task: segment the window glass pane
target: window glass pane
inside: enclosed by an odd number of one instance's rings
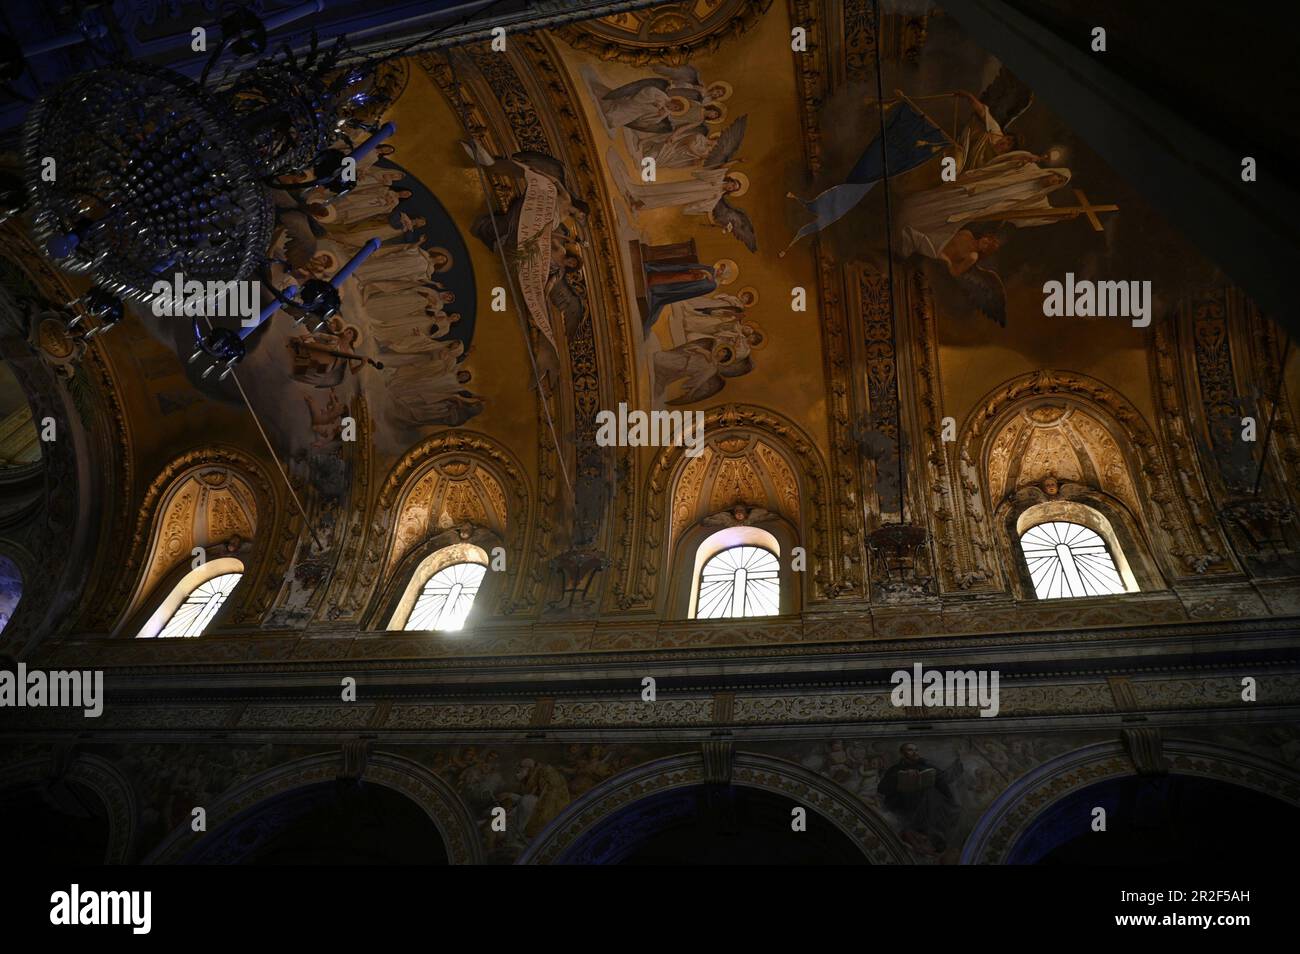
[[[486,570],[481,564],[466,562],[451,565],[437,572],[426,582],[404,627],[405,630],[460,630],[469,613]]]
[[[242,577],[241,573],[228,573],[214,577],[195,588],[173,614],[163,629],[158,633],[158,637],[194,637],[202,633]]]
[[[1037,596],[1042,599],[1105,595],[1125,592],[1125,587],[1105,542],[1095,531],[1082,525],[1060,521],[1040,524],[1029,529],[1021,537],[1021,545]]]
[[[745,545],[723,550],[709,559],[701,571],[695,617],[703,619],[776,615],[779,611],[779,564],[776,556],[764,548]]]

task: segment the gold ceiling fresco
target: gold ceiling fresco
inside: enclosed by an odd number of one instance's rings
[[[1266,454],[1266,484],[1282,501],[1297,502],[1277,469],[1295,463],[1300,359],[1290,356],[1276,440],[1220,471],[1212,450],[1228,416],[1263,416],[1270,403],[1282,339],[1248,302],[1055,114],[935,5],[888,5],[877,32],[865,2],[694,0],[531,33],[409,57],[388,68],[394,136],[360,166],[358,189],[331,203],[307,191],[278,201],[272,279],[281,287],[332,274],[370,238],[382,246],[342,287],[342,314],[320,331],[273,321],[239,370],[256,422],[231,384],[203,382],[177,355],[184,332],[142,313],[97,345],[124,421],[122,508],[152,526],[175,516],[150,483],[180,456],[210,443],[237,447],[292,488],[260,589],[241,603],[240,618],[280,629],[327,621],[364,623],[394,568],[426,535],[469,523],[521,549],[500,605],[523,615],[559,612],[557,554],[588,550],[608,558],[589,596],[601,613],[654,609],[672,540],[694,523],[739,508],[781,515],[811,547],[804,604],[873,599],[869,532],[904,515],[931,531],[925,561],[933,595],[1008,592],[997,558],[995,513],[1005,500],[1048,481],[1113,497],[1172,580],[1241,572],[1243,536],[1219,520]],[[603,448],[596,439],[598,414],[618,407],[705,412],[710,428],[740,428],[746,450],[731,451],[714,430],[706,453],[688,459],[657,446]],[[1076,279],[1151,283],[1149,325],[1118,317],[1046,317],[1044,283]],[[101,619],[127,611],[129,583],[100,570]],[[265,515],[227,508],[219,518],[253,529]],[[881,128],[891,166],[888,189],[879,182]],[[1230,311],[1241,330],[1225,338],[1215,312]],[[432,471],[411,455],[444,454]]]

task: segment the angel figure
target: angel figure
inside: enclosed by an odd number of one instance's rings
[[[574,197],[568,185],[565,166],[553,157],[534,151],[516,152],[509,159],[493,156],[477,141],[461,143],[473,161],[487,171],[511,176],[521,184],[520,193],[503,213],[494,212],[477,220],[470,230],[490,247],[510,255],[520,293],[529,319],[548,345],[536,355],[540,388],[546,395],[560,378],[559,347],[547,303],[555,287],[553,268],[557,235],[562,249],[564,241],[578,235],[578,227],[585,222],[589,209],[584,201]]]
[[[767,509],[746,504],[738,500],[729,509],[720,511],[707,517],[700,521],[701,525],[709,527],[720,527],[751,526],[773,520],[777,515]]]
[[[655,353],[653,359],[656,393],[661,398],[671,384],[681,381],[682,390],[679,396],[665,402],[672,405],[693,404],[717,393],[724,387],[726,379],[742,376],[754,368],[749,354],[739,358],[729,344],[718,345],[706,338],[684,344],[669,350]]]
[[[1004,328],[1007,324],[1005,287],[998,273],[992,268],[979,264],[1000,249],[1001,242],[997,236],[990,234],[977,235],[969,229],[960,229],[940,252],[940,259],[946,266],[950,275],[957,279],[975,310]]]
[[[683,126],[669,133],[629,135],[631,154],[639,162],[646,157],[653,157],[658,168],[685,168],[698,167],[706,169],[719,168],[735,160],[747,126],[747,115],[743,115],[720,131],[710,131],[706,125]]]
[[[732,90],[730,84],[720,81],[705,85],[695,68],[690,66],[671,67],[657,66],[654,70],[657,76],[634,81],[612,88],[601,83],[590,70],[586,78],[607,129],[611,131],[620,127],[636,132],[656,134],[669,133],[681,127],[722,121],[726,111],[722,101],[730,97]]]
[[[958,176],[984,167],[996,160],[1021,151],[1020,136],[1006,131],[1033,103],[1033,92],[1003,66],[990,84],[977,96],[967,90],[957,90],[953,95],[965,100],[972,108],[973,116],[956,140],[956,160]],[[1030,153],[1026,157],[1034,160],[1043,158]]]
[[[618,185],[635,212],[645,209],[680,207],[685,214],[707,216],[710,223],[739,239],[752,252],[757,252],[757,241],[752,221],[744,210],[730,203],[729,198],[739,198],[749,189],[749,178],[743,173],[726,168],[704,169],[692,173],[690,178],[676,181],[648,183],[635,183],[630,180],[617,154],[611,150],[607,157]]]

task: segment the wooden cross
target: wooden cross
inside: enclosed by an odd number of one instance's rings
[[[1095,213],[1100,212],[1118,212],[1120,208],[1116,205],[1102,205],[1094,206],[1090,205],[1084,192],[1078,188],[1073,190],[1080,206],[1068,209],[1078,214],[1082,213],[1087,216],[1094,230],[1098,232],[1103,231],[1102,223]]]
[[[1082,214],[1086,214],[1095,232],[1103,231],[1102,223],[1095,213],[1100,212],[1119,212],[1118,205],[1091,205],[1082,189],[1072,190],[1080,204],[1076,206],[1056,206],[1048,208],[1029,208],[1021,210],[1013,210],[1001,213],[992,213],[973,217],[968,221],[993,221],[998,220],[1013,221],[1019,218],[1039,220],[1044,219],[1059,219],[1063,221],[1075,218]]]

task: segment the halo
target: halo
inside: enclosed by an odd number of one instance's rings
[[[444,273],[450,271],[454,266],[454,258],[448,249],[434,246],[428,249],[429,253],[431,257],[436,254],[440,254],[446,257],[446,265],[435,269],[435,273]]]
[[[739,272],[739,267],[733,259],[724,258],[716,261],[713,265],[716,280],[719,286],[729,285],[737,279]],[[724,278],[721,276],[724,272],[731,277]]]
[[[725,177],[737,180],[740,184],[739,189],[729,195],[737,198],[744,195],[747,191],[751,182],[745,173],[734,170],[728,170]]]
[[[711,106],[715,108],[720,112],[716,119],[705,118],[705,123],[716,125],[726,122],[727,108],[725,103],[715,100],[711,100],[704,104],[706,107]]]
[[[729,82],[721,80],[716,80],[705,84],[705,88],[706,96],[708,91],[714,88],[720,87],[723,91],[719,96],[710,98],[712,102],[720,102],[728,99],[733,95],[734,87]]]
[[[352,343],[352,347],[354,351],[359,349],[365,338],[364,333],[361,327],[355,324],[345,324],[338,335],[341,339],[350,328],[356,335],[355,339]]]
[[[762,327],[758,322],[751,320],[746,320],[741,323],[750,327],[761,336],[760,342],[757,344],[749,343],[750,351],[760,351],[766,347],[770,340],[770,336]]]
[[[682,96],[673,96],[668,99],[666,107],[669,113],[676,115],[682,115],[687,112],[690,107],[688,100]]]
[[[747,309],[757,305],[759,297],[757,289],[753,286],[746,286],[738,291],[736,296]]]

